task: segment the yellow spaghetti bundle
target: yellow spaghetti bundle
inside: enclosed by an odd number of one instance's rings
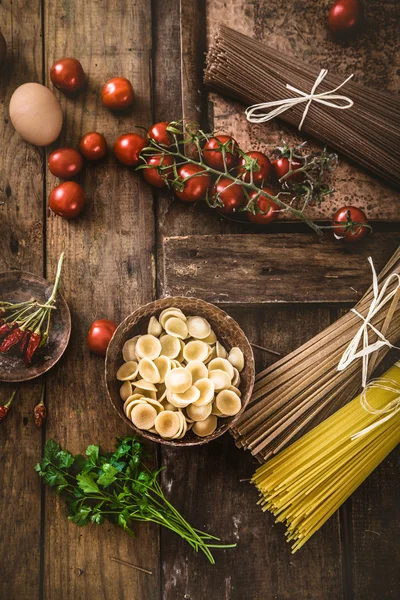
[[[268,510],[274,514],[277,522],[283,522],[287,525],[286,539],[292,543],[292,552],[297,551],[328,519],[392,450],[400,441],[400,361],[381,377],[370,384],[362,396],[357,397],[326,420],[258,469],[252,479],[260,493],[259,503],[264,511]]]

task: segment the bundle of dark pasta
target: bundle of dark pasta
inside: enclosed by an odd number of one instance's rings
[[[339,91],[354,101],[354,106],[346,110],[340,110],[312,101],[302,129],[394,185],[400,187],[400,100],[392,95],[358,84],[351,80]],[[286,88],[287,83],[306,93],[310,92],[319,73],[319,69],[307,65],[289,56],[285,56],[257,41],[222,25],[208,54],[204,80],[211,88],[242,101],[247,105],[279,100],[298,96]],[[280,115],[281,119],[297,127],[301,120],[305,106],[303,102]],[[317,89],[317,93],[329,91],[341,84],[346,77],[329,72]]]
[[[358,313],[351,311],[296,350],[257,375],[252,397],[248,406],[231,431],[238,446],[250,450],[261,463],[276,453],[307,430],[313,427],[357,395],[361,389],[361,360],[355,360],[342,372],[337,369],[340,359],[362,323],[359,315],[366,316],[374,296],[372,286],[355,307]],[[371,322],[391,344],[395,344],[400,337],[400,287],[391,300],[376,313]],[[391,274],[400,274],[400,249],[399,247],[377,278],[380,285]],[[369,375],[390,349],[385,345],[373,354],[369,364]],[[394,293],[398,280],[394,275],[386,291]],[[369,343],[374,343],[378,338],[374,331],[369,332]]]

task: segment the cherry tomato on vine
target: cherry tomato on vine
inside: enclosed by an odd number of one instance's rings
[[[214,183],[211,189],[211,196],[215,199],[218,195],[218,199],[223,202],[223,207],[218,208],[218,211],[223,214],[231,214],[237,212],[245,203],[245,196],[243,192],[241,184],[232,183],[231,179],[221,177],[218,182]]]
[[[132,85],[129,80],[123,77],[114,77],[107,82],[103,87],[101,93],[102,101],[104,105],[111,110],[120,110],[125,109],[131,106],[135,97],[134,91]]]
[[[332,32],[340,35],[349,34],[357,30],[361,24],[363,19],[363,8],[362,3],[358,0],[337,0],[332,6],[329,13],[329,26]]]
[[[57,215],[70,219],[76,217],[81,213],[85,201],[83,188],[77,183],[70,180],[59,185],[52,190],[49,196],[49,207]]]
[[[79,146],[80,151],[87,160],[92,161],[96,161],[102,159],[106,155],[107,149],[107,142],[105,138],[102,134],[95,132],[88,132],[82,137],[80,141]]]
[[[137,166],[140,161],[140,153],[146,145],[146,140],[137,134],[135,133],[128,133],[122,135],[116,139],[113,149],[115,155],[120,162],[128,166]]]
[[[48,161],[48,166],[51,173],[57,177],[64,179],[69,179],[74,177],[81,171],[83,164],[82,157],[79,152],[72,148],[66,147],[55,149],[50,155]]]
[[[173,172],[172,165],[175,163],[172,157],[168,155],[155,155],[147,158],[146,159],[147,164],[153,168],[146,168],[142,170],[143,177],[148,183],[156,187],[162,188],[166,186],[165,177],[168,179],[172,178]],[[159,167],[163,168],[161,175],[158,170]],[[165,167],[171,167],[169,168],[164,168]]]
[[[89,330],[87,338],[87,343],[90,351],[100,356],[105,356],[109,343],[117,327],[116,323],[110,320],[105,319],[101,319],[93,322]]]
[[[290,168],[290,160],[286,157],[281,157],[281,158],[273,160],[272,163],[276,177],[279,181],[283,177],[289,172]],[[287,180],[298,182],[302,181],[304,176],[302,172],[300,173],[294,173],[287,178]],[[294,171],[303,167],[303,163],[297,159],[293,158],[291,164],[291,169]]]
[[[173,142],[173,139],[171,135],[167,130],[168,125],[169,127],[169,122],[158,122],[148,129],[148,139],[151,139],[158,143],[166,146],[170,146]]]
[[[333,233],[335,238],[341,240],[352,243],[360,241],[362,239],[368,234],[371,229],[365,214],[361,209],[353,206],[346,206],[339,209],[333,216],[331,224],[333,228]]]
[[[257,200],[257,205],[258,209],[263,212],[252,214],[249,210],[247,213],[248,218],[251,222],[264,225],[268,224],[276,218],[278,214],[277,212],[278,206],[277,204],[265,196],[260,195]],[[276,195],[273,190],[264,186],[261,190],[272,196]],[[258,192],[253,191],[249,193],[250,200],[256,196]]]
[[[74,94],[83,88],[86,82],[86,76],[80,62],[74,58],[63,58],[54,63],[50,70],[50,77],[53,85],[62,91],[70,94]]]
[[[204,146],[203,150],[204,162],[213,169],[224,172],[225,170],[223,153],[221,148],[225,148],[225,160],[226,166],[229,172],[234,167],[238,159],[238,144],[231,136],[223,135],[218,135],[209,139]]]
[[[258,170],[253,169],[253,183],[256,185],[260,185],[267,182],[271,176],[272,166],[268,157],[263,153],[256,151],[251,151],[247,153],[246,157],[240,157],[238,165],[238,175],[244,182],[250,183],[251,179],[250,172],[246,167],[249,161],[247,157],[256,160],[256,167]]]
[[[211,185],[211,177],[199,166],[189,163],[182,166],[178,169],[179,180],[182,181],[189,177],[191,178],[184,182],[184,187],[182,191],[176,186],[174,190],[177,197],[186,202],[195,202],[204,199],[206,196],[207,192]],[[195,174],[202,173],[199,175]]]

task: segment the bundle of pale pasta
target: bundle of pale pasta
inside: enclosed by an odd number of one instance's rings
[[[257,470],[252,480],[259,490],[261,497],[259,501],[263,511],[271,511],[276,517],[276,521],[285,523],[287,527],[287,540],[293,542],[292,552],[298,551],[392,450],[400,441],[400,361],[392,367],[380,378],[370,383],[361,396],[356,398]]]
[[[386,279],[391,278],[385,293],[392,294],[399,284],[400,266],[400,250],[398,248],[378,277],[379,289],[370,288],[352,311],[348,313],[295,351],[258,374],[249,406],[231,430],[238,446],[250,450],[262,463],[308,429],[315,426],[355,396],[361,389],[361,360],[355,360],[344,370],[338,372],[338,364],[347,347],[356,334],[380,291]],[[380,339],[376,331],[380,332],[390,343],[395,344],[400,337],[400,289],[370,320],[372,327],[368,328],[369,345]],[[372,355],[368,371],[368,377],[388,351],[390,346],[384,345]]]

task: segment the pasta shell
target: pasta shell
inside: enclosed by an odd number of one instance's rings
[[[165,324],[165,329],[168,334],[172,336],[183,340],[187,337],[188,333],[188,329],[186,323],[178,317],[170,317]],[[180,352],[180,346],[179,349]]]
[[[236,393],[241,399],[242,393],[239,388],[238,388],[234,386],[231,386],[227,389],[230,391],[234,391],[232,392]]]
[[[146,399],[148,404],[152,406],[156,409],[157,413],[157,414],[165,410],[164,407],[159,401],[151,399]]]
[[[186,344],[182,354],[187,362],[196,361],[200,361],[204,362],[209,354],[210,346],[199,340],[194,340]]]
[[[208,418],[200,422],[197,422],[193,424],[192,430],[197,436],[202,437],[206,437],[212,434],[215,430],[217,426],[217,417],[211,414]]]
[[[194,385],[199,390],[200,394],[198,399],[193,403],[197,406],[203,406],[208,404],[212,402],[214,398],[215,390],[213,382],[209,378],[204,378],[197,381]]]
[[[210,403],[201,407],[193,405],[195,404],[190,404],[186,409],[187,415],[195,421],[202,421],[206,419],[211,413],[212,409],[212,404]]]
[[[181,394],[190,388],[192,384],[192,376],[190,372],[186,368],[181,367],[170,370],[166,375],[165,382],[167,389],[174,393]]]
[[[157,399],[160,403],[166,396],[166,387],[164,383],[157,385]]]
[[[174,369],[182,367],[182,364],[176,359],[171,359],[170,361],[171,369]]]
[[[208,372],[207,368],[202,361],[199,360],[189,361],[185,368],[190,371],[192,375],[192,382],[195,383],[200,380],[208,377]]]
[[[177,413],[180,420],[180,428],[178,432],[174,437],[173,439],[179,439],[183,438],[186,433],[187,427],[186,419],[184,417],[180,409]]]
[[[157,389],[155,385],[143,379],[138,380],[140,381],[135,382],[136,386],[136,389],[149,391],[156,392],[157,392]]]
[[[134,380],[138,373],[138,363],[134,361],[128,361],[121,366],[117,371],[116,378],[121,381]]]
[[[200,397],[200,391],[196,386],[192,386],[185,392],[181,394],[171,393],[170,399],[170,403],[180,408],[183,408],[197,401]]]
[[[163,400],[162,404],[164,408],[164,410],[173,411],[177,411],[178,409],[167,400]]]
[[[122,352],[123,358],[125,362],[134,361],[136,361],[136,348],[137,340],[142,336],[138,335],[126,341],[123,347]]]
[[[209,362],[208,367],[209,372],[213,370],[220,370],[224,371],[229,375],[230,381],[233,379],[234,375],[234,369],[230,362],[226,359],[222,358],[217,358],[213,359]]]
[[[221,343],[217,341],[216,346],[216,356],[222,358],[226,358],[228,357],[228,353],[224,347]]]
[[[147,334],[140,337],[137,342],[136,347],[136,353],[138,357],[143,358],[147,358],[153,360],[159,356],[162,348],[160,340],[156,337],[149,334]]]
[[[175,358],[179,355],[181,348],[180,341],[176,337],[169,335],[164,336],[160,337],[161,349],[161,355],[165,356],[171,359]]]
[[[177,308],[172,307],[170,308],[165,309],[160,313],[159,317],[159,321],[163,328],[165,328],[165,325],[168,319],[173,317],[181,319],[182,321],[186,322],[187,318],[181,310]]]
[[[217,395],[216,400],[216,407],[220,410],[222,414],[229,416],[235,415],[240,411],[241,407],[241,400],[238,395],[231,391],[226,389],[222,391]]]
[[[131,419],[131,413],[134,407],[138,404],[146,404],[146,401],[141,399],[134,399],[136,400],[131,400],[125,404],[127,405],[125,407],[124,405],[124,409],[125,415],[129,418],[127,419]]]
[[[203,318],[199,316],[193,316],[188,318],[187,323],[188,331],[191,337],[198,339],[203,339],[208,337],[211,333],[211,327],[209,323]]]
[[[157,396],[156,391],[146,390],[141,389],[137,387],[135,387],[133,391],[135,395],[136,394],[140,394],[143,399],[145,393],[146,397],[146,399],[149,398],[156,400],[157,398]]]
[[[123,406],[124,412],[126,407],[130,402],[131,402],[138,399],[142,399],[142,394],[136,393],[138,394],[133,394],[126,399]]]
[[[185,344],[182,339],[179,339],[180,345],[180,351],[176,359],[178,362],[182,363],[184,360],[184,352]]]
[[[157,412],[155,408],[147,403],[143,404],[138,404],[132,408],[130,417],[133,424],[139,429],[143,430],[147,430],[153,427],[155,420],[157,416]]]
[[[159,381],[160,383],[164,383],[166,374],[171,368],[170,360],[167,356],[161,355],[154,360],[154,363],[159,373],[160,378]]]
[[[156,365],[152,360],[146,358],[142,358],[139,363],[139,373],[142,379],[150,383],[155,384],[160,382],[160,375]]]
[[[244,356],[242,351],[237,347],[233,347],[230,351],[228,357],[229,362],[240,372],[243,370],[244,366]]]
[[[239,387],[241,381],[239,372],[235,366],[234,369],[234,376],[232,380],[232,386],[237,387]]]
[[[207,364],[213,359],[217,357],[216,354],[216,350],[215,346],[213,347],[209,346],[209,350],[208,355],[205,361],[204,360],[205,364]]]
[[[216,369],[209,372],[209,379],[213,382],[216,392],[226,389],[231,386],[231,380],[227,372],[220,369]]]
[[[121,399],[125,401],[131,394],[132,396],[132,385],[130,381],[126,380],[121,386],[120,391],[120,395]]]
[[[212,414],[218,417],[223,417],[227,415],[223,415],[216,405],[215,400],[212,405]]]
[[[203,339],[201,340],[210,345],[214,344],[217,342],[217,338],[215,333],[212,329],[210,333],[206,338],[201,338]]]
[[[168,439],[172,439],[178,432],[181,426],[181,420],[177,413],[169,410],[164,410],[158,414],[154,422],[154,426],[158,434],[162,437]]]
[[[158,337],[160,336],[163,330],[163,328],[155,316],[151,316],[148,326],[148,331],[147,329],[148,334]]]

